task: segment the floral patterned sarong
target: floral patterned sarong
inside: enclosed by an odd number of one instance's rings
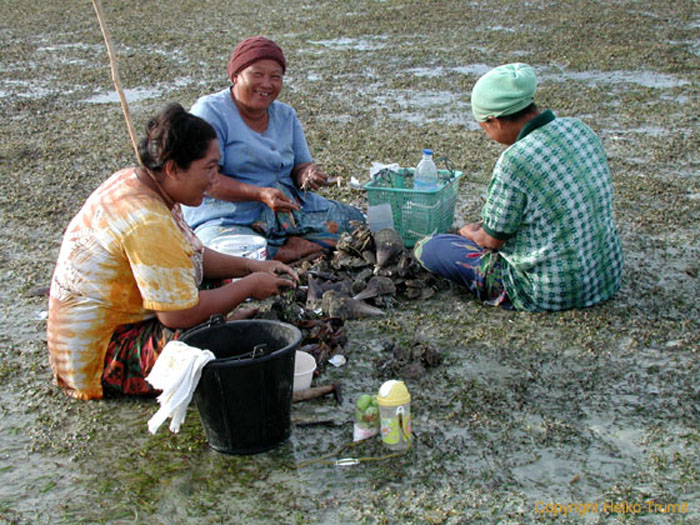
[[[310,212],[301,208],[290,213],[284,212],[274,213],[271,208],[265,206],[260,216],[251,225],[227,224],[219,224],[215,222],[204,223],[196,228],[195,232],[201,241],[208,246],[216,239],[222,236],[233,237],[239,235],[261,235],[267,239],[267,250],[268,258],[273,258],[277,251],[286,241],[290,237],[300,237],[318,244],[327,249],[333,247],[339,238],[341,233],[352,230],[351,221],[365,221],[364,216],[360,210],[352,206],[332,200],[327,200],[327,209]],[[277,183],[275,187],[300,204],[287,186]]]
[[[178,339],[182,332],[181,330],[171,330],[160,323],[156,317],[142,322],[123,325],[116,329],[109,343],[105,357],[102,384],[105,393],[119,393],[131,395],[155,395],[161,391],[152,388],[145,378],[150,372],[162,350],[169,341]]]
[[[431,272],[442,276],[465,287],[479,299],[490,305],[497,306],[507,309],[513,309],[506,293],[501,277],[501,266],[498,253],[481,247],[472,241],[459,235],[451,234],[441,234],[431,237],[427,237],[418,241],[414,250],[415,257],[425,269]]]

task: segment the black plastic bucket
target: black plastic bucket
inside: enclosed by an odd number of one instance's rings
[[[287,323],[265,320],[225,321],[220,317],[187,332],[179,339],[188,345],[212,351],[216,358],[205,365],[198,385],[193,395],[209,446],[220,452],[235,454],[251,454],[265,451],[277,446],[290,437],[291,429],[291,413],[295,352],[302,336],[298,328]]]

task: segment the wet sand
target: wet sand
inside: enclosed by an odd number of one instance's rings
[[[544,314],[499,311],[483,306],[458,290],[443,291],[427,301],[401,303],[383,319],[348,322],[347,365],[326,371],[317,383],[341,381],[348,401],[338,409],[330,398],[294,405],[292,420],[351,419],[351,402],[362,392],[374,392],[385,379],[373,367],[387,340],[406,345],[426,340],[444,350],[444,363],[409,384],[416,446],[407,457],[349,467],[313,465],[296,471],[295,463],[331,452],[351,439],[351,426],[294,428],[291,440],[269,453],[243,457],[222,455],[208,449],[194,406],[177,436],[163,428],[151,437],[145,424],[158,405],[142,400],[73,401],[51,384],[45,342],[46,298],[27,295],[31,288],[48,284],[65,226],[92,190],[113,172],[135,162],[121,110],[114,94],[103,40],[90,2],[6,0],[0,25],[0,170],[0,221],[3,233],[0,350],[0,523],[465,523],[482,522],[693,523],[700,519],[700,373],[699,240],[700,198],[700,11],[695,1],[546,2],[406,2],[399,0],[313,3],[283,0],[263,9],[260,2],[107,2],[103,6],[117,49],[122,78],[137,130],[168,100],[189,107],[199,95],[226,88],[225,65],[233,45],[244,36],[262,33],[278,41],[290,62],[281,99],[297,108],[314,157],[334,176],[366,180],[372,161],[414,166],[424,146],[449,157],[463,173],[455,225],[476,219],[499,147],[484,136],[471,118],[468,97],[475,80],[490,67],[515,60],[530,63],[541,79],[536,102],[562,116],[578,116],[598,131],[608,152],[616,195],[615,208],[626,257],[623,288],[611,302],[586,310]],[[323,190],[329,196],[367,205],[365,196],[346,187]],[[350,455],[382,455],[386,449],[374,441]]]

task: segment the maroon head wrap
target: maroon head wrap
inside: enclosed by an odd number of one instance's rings
[[[233,76],[255,62],[262,59],[271,59],[277,61],[285,73],[286,67],[286,60],[281,48],[274,42],[262,36],[256,36],[247,38],[240,42],[233,51],[227,67],[227,74],[233,82]]]

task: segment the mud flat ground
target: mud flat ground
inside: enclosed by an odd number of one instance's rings
[[[351,438],[350,426],[294,428],[291,440],[269,453],[245,457],[221,455],[208,448],[194,406],[179,434],[147,432],[146,422],[158,407],[153,401],[119,400],[86,403],[71,400],[51,384],[45,342],[46,297],[30,297],[29,290],[48,283],[65,225],[91,191],[112,172],[135,161],[114,91],[103,41],[90,1],[3,0],[0,18],[0,224],[2,228],[0,318],[0,523],[531,523],[697,523],[700,519],[700,279],[700,153],[700,9],[696,1],[369,1],[104,1],[104,9],[117,49],[122,78],[137,129],[168,100],[190,106],[199,95],[226,87],[225,65],[233,45],[246,35],[265,34],[281,44],[290,62],[281,99],[297,108],[313,153],[332,175],[365,180],[372,160],[414,166],[424,145],[449,156],[465,174],[460,187],[456,225],[475,218],[500,146],[487,140],[470,117],[468,95],[475,80],[491,66],[516,60],[532,64],[540,79],[537,103],[563,116],[579,116],[598,131],[608,151],[616,194],[616,213],[627,259],[622,289],[612,302],[586,310],[534,315],[490,309],[454,289],[421,303],[403,302],[380,320],[348,322],[347,366],[327,372],[317,381],[342,381],[348,401],[338,409],[330,398],[294,406],[293,420],[350,419],[351,401],[361,392],[373,392],[385,378],[373,367],[386,340],[405,345],[427,340],[444,351],[444,363],[409,385],[417,446],[404,458],[349,467],[314,465],[295,470],[295,463],[330,452]],[[324,190],[327,195],[366,204],[365,195],[345,187]],[[351,454],[382,455],[379,442]]]

